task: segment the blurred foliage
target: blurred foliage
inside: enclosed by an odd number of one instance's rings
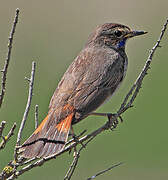
[[[0,69],[2,69],[7,49],[7,40],[16,8],[18,7],[21,12],[19,22],[15,36],[11,60],[7,82],[7,90],[2,109],[0,111],[0,121],[5,120],[7,123],[6,133],[15,121],[19,124],[22,118],[27,99],[28,89],[28,84],[24,79],[25,76],[29,76],[31,69],[31,63],[33,60],[37,62],[37,70],[35,81],[34,93],[31,111],[24,132],[24,140],[32,133],[34,128],[34,110],[35,104],[39,104],[39,119],[44,118],[47,112],[50,99],[61,77],[69,65],[84,45],[90,32],[98,25],[107,22],[117,22],[125,24],[134,29],[144,30],[150,32],[146,35],[130,40],[127,44],[127,52],[129,59],[129,65],[126,78],[120,89],[112,99],[97,110],[100,112],[114,112],[119,106],[124,96],[142,68],[150,50],[156,41],[167,15],[168,1],[162,0],[158,1],[152,0],[147,1],[143,0],[139,1],[130,0],[124,1],[120,0],[116,1],[87,0],[61,1],[20,0],[6,1],[1,0],[0,13]],[[167,154],[168,150],[167,135],[168,120],[166,111],[167,111],[168,86],[167,82],[168,52],[168,48],[167,37],[165,36],[161,44],[163,47],[157,51],[156,55],[153,60],[152,67],[144,82],[140,94],[136,100],[134,107],[124,114],[124,123],[120,125],[114,132],[106,132],[102,134],[82,152],[73,180],[85,179],[93,175],[98,171],[110,166],[117,162],[123,161],[126,163],[97,178],[107,180],[111,179],[120,180],[141,180],[139,179],[149,180],[168,179],[168,168],[167,164],[168,158]],[[56,179],[61,180],[63,177],[72,159],[72,155],[65,154],[57,159],[49,162],[40,168],[36,168],[30,172],[23,175],[19,179]],[[78,133],[85,129],[91,131],[105,122],[105,118],[90,117],[73,127]],[[15,135],[4,150],[0,152],[0,169],[2,169],[13,156],[13,149],[16,139],[16,132]]]

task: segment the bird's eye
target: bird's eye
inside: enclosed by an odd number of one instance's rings
[[[118,37],[120,37],[122,35],[122,31],[118,30],[117,30],[113,33]]]

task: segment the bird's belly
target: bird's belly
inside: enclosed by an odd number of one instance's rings
[[[125,78],[126,73],[128,64],[127,59],[125,59],[124,63],[123,74],[121,79],[119,83],[114,87],[109,88],[109,93],[106,99],[103,104],[107,102],[117,91],[120,87],[122,83],[124,78]]]
[[[91,112],[93,112],[99,107],[105,103],[112,97],[119,87],[122,81],[114,88],[113,86],[113,88],[109,88],[105,90],[104,89],[104,93],[100,94],[93,103],[88,105],[84,107],[78,111],[77,111],[72,123],[72,124],[76,124],[77,123],[88,116]]]
[[[103,101],[102,106],[104,104],[111,99],[111,98],[118,90],[122,82],[122,81],[116,86],[115,90],[114,88],[109,89],[108,95],[104,102]]]
[[[119,88],[125,76],[127,68],[127,59],[124,59],[124,62],[120,64],[119,65],[116,70],[112,69],[111,74],[108,70],[107,72],[108,73],[104,75],[104,79],[102,79],[102,83],[104,80],[104,84],[102,86],[98,86],[97,89],[94,90],[93,93],[89,93],[88,96],[84,96],[87,97],[81,101],[77,104],[75,108],[77,111],[76,115],[73,121],[73,125],[86,117],[92,112],[93,112],[99,107],[109,100],[115,93]],[[111,76],[109,75],[110,73],[111,75]]]

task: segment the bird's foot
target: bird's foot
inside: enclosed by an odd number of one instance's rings
[[[118,123],[117,115],[115,114],[109,113],[107,114],[108,120],[108,125],[109,129],[113,130],[112,131],[117,127]]]
[[[110,129],[113,130],[116,128],[119,122],[118,121],[118,117],[122,123],[123,121],[123,120],[121,116],[117,116],[119,115],[117,114],[108,113],[107,115],[109,123],[108,121],[108,124]]]

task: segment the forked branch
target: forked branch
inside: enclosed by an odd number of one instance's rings
[[[3,100],[5,93],[6,86],[7,72],[9,64],[11,57],[12,48],[14,35],[16,28],[17,23],[18,21],[19,13],[19,9],[16,9],[16,12],[14,20],[11,31],[9,38],[8,44],[8,48],[7,55],[3,69],[1,70],[2,74],[1,88],[0,97],[0,108],[1,108]]]

